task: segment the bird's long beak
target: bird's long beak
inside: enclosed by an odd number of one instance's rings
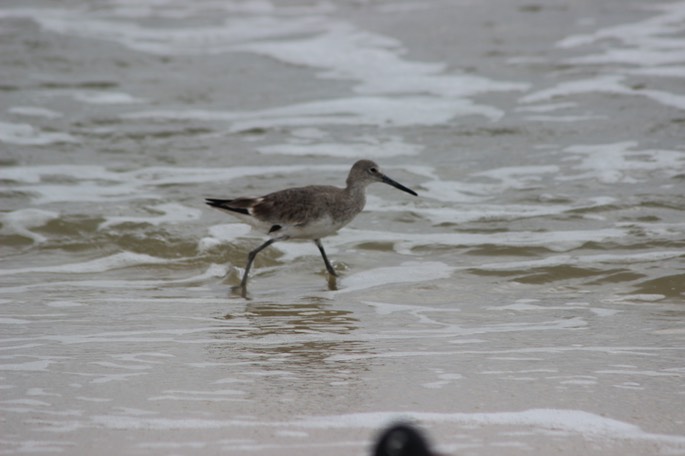
[[[406,187],[383,174],[382,178],[382,182],[392,186],[398,189],[418,197],[418,194],[414,191]]]

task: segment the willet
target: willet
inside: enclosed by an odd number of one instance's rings
[[[291,239],[311,239],[319,249],[327,270],[333,277],[337,275],[325,252],[320,239],[335,233],[350,222],[365,206],[365,189],[370,183],[379,182],[388,184],[413,195],[418,196],[415,192],[383,174],[377,164],[369,160],[359,160],[352,167],[347,178],[345,188],[317,185],[285,189],[259,197],[241,197],[234,199],[205,199],[208,205],[236,216],[258,229],[265,231],[271,238],[250,252],[240,286],[244,289],[247,283],[248,275],[256,255],[274,242]]]
[[[430,449],[427,441],[420,431],[411,425],[402,423],[398,423],[389,427],[378,436],[373,453],[374,456],[436,456]]]

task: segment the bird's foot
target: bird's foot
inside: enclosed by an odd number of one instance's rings
[[[328,276],[328,287],[329,291],[336,291],[338,290],[337,283],[337,275],[332,275],[332,274]]]

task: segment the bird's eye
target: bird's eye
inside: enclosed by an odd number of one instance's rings
[[[369,168],[371,169],[369,170],[371,174],[376,174],[378,173],[378,169],[374,167],[371,167],[373,168]]]

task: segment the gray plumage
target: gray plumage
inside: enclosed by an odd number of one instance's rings
[[[312,239],[319,249],[329,273],[333,276],[337,276],[325,253],[320,239],[334,233],[354,219],[357,214],[362,211],[366,203],[365,190],[368,185],[375,182],[383,182],[416,196],[415,192],[384,175],[376,163],[369,160],[359,160],[352,167],[348,175],[345,188],[331,186],[315,185],[285,189],[259,197],[241,197],[233,199],[219,199],[207,198],[206,203],[212,207],[225,211],[262,230],[270,236],[268,240],[250,253],[240,287],[246,286],[249,271],[256,255],[262,250],[277,241],[291,239]]]

